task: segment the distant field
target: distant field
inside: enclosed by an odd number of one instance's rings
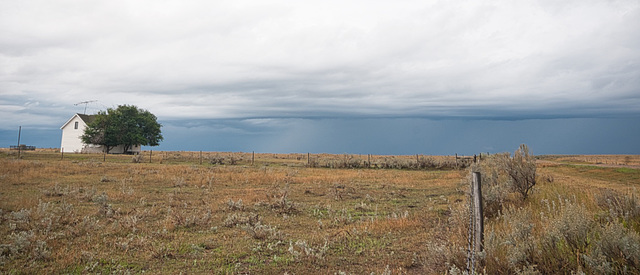
[[[385,168],[408,169],[456,169],[468,167],[473,162],[473,156],[453,155],[447,156],[407,155],[401,156],[375,155],[343,154],[320,154],[298,153],[284,154],[262,153],[227,152],[177,151],[143,151],[137,156],[137,162],[146,163],[175,164],[200,164],[237,165],[276,165],[294,167],[329,168]],[[58,149],[38,149],[34,151],[24,151],[20,152],[22,160],[64,160],[131,163],[133,155],[106,154],[86,154],[60,153]],[[17,157],[19,152],[0,147],[0,154]]]
[[[573,164],[588,164],[601,165],[636,166],[640,167],[640,155],[567,155],[569,156],[561,155],[548,155],[539,157],[544,160],[551,160],[564,163]]]
[[[302,274],[438,274],[466,268],[469,160],[450,156],[400,156],[273,154],[194,152],[144,152],[141,156],[62,154],[52,149],[27,152],[18,160],[16,152],[3,149],[0,154],[0,273],[127,273]],[[528,243],[533,248],[547,244],[541,236],[556,229],[547,227],[563,218],[570,219],[568,209],[582,209],[589,222],[586,235],[614,231],[631,243],[640,245],[640,206],[639,202],[640,172],[631,166],[640,165],[639,156],[544,156],[538,166],[538,184],[526,202],[507,194],[495,213],[489,205],[486,217],[486,257],[482,263],[489,273],[513,273],[536,264],[535,270],[544,272],[556,269],[597,271],[596,266],[607,259],[596,259],[601,248],[600,237],[590,237],[593,243],[573,245],[568,238],[558,242],[557,263],[505,241]],[[611,264],[614,268],[625,266],[634,274],[640,267],[638,255]],[[526,235],[507,220],[523,220],[532,226]],[[628,213],[615,216],[610,212],[618,208]],[[621,167],[584,166],[605,163]],[[623,229],[609,227],[619,223]],[[515,252],[525,253],[518,259]],[[573,260],[562,260],[568,254]],[[543,253],[556,253],[554,248]],[[589,257],[576,256],[576,251]]]

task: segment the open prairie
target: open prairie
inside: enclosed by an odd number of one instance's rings
[[[494,165],[494,156],[485,156],[476,164],[450,156],[393,156],[164,152],[145,152],[141,156],[64,154],[49,149],[23,153],[20,159],[14,151],[2,150],[0,154],[0,273],[138,273],[291,274],[436,274],[461,272],[467,268],[469,179],[470,171],[482,171],[485,202],[485,252],[479,254],[477,266],[489,273],[517,273],[521,272],[566,273],[581,271],[589,273],[638,273],[640,269],[640,190],[640,156],[538,156],[536,184],[528,198],[524,199],[501,184],[507,181]]]

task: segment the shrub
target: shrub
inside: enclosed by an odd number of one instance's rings
[[[488,218],[492,218],[498,216],[503,209],[504,206],[510,201],[512,197],[511,193],[513,190],[510,179],[502,168],[502,164],[505,158],[509,158],[508,152],[501,154],[496,154],[487,157],[482,161],[473,165],[471,171],[480,172],[481,176],[484,215]],[[470,172],[467,178],[467,182],[471,182],[471,174]]]
[[[360,159],[354,157],[354,156],[345,154],[343,159],[335,161],[330,162],[326,165],[330,168],[347,169],[359,168],[363,168],[365,167],[364,162]]]
[[[640,269],[640,237],[637,232],[625,228],[619,223],[609,223],[601,228],[600,234],[602,237],[597,240],[591,253],[582,255],[585,263],[594,273],[605,274],[620,274],[637,273]]]
[[[215,156],[210,158],[209,160],[210,164],[214,164],[224,165],[225,161],[225,158],[221,156],[217,155]]]
[[[105,217],[109,218],[113,217],[116,213],[112,207],[112,205],[108,203],[108,197],[104,191],[101,195],[94,196],[92,200],[99,207],[98,211],[99,215]]]
[[[619,222],[640,232],[640,201],[634,194],[626,195],[622,195],[611,190],[607,189],[596,196],[596,201],[600,207],[608,210],[609,218],[608,216],[610,222]]]
[[[229,164],[232,165],[236,165],[238,163],[239,159],[235,158],[233,155],[230,157]]]
[[[282,236],[281,232],[279,232],[276,228],[269,225],[263,225],[259,220],[253,224],[248,223],[242,228],[249,233],[252,238],[260,240],[271,239],[275,239],[280,240]]]
[[[143,156],[141,154],[137,154],[132,157],[132,163],[141,163],[143,160]]]
[[[175,227],[188,228],[198,226],[205,226],[209,224],[212,216],[211,210],[206,208],[206,211],[202,211],[194,213],[188,214],[183,211],[183,209],[177,208],[173,208],[169,207],[167,211],[167,215],[166,219]]]
[[[17,233],[13,232],[6,238],[11,242],[0,247],[0,256],[4,257],[7,256],[10,258],[29,258],[33,260],[47,260],[51,255],[50,249],[48,247],[46,242],[42,240],[38,240],[32,229],[28,231],[21,231]]]
[[[512,188],[517,192],[521,194],[524,200],[528,197],[529,193],[536,183],[536,164],[534,156],[526,145],[522,144],[515,152],[512,158],[503,158],[503,168],[512,181]]]
[[[310,158],[308,161],[308,162],[307,166],[311,168],[316,168],[320,167],[320,164],[317,158]]]
[[[42,190],[43,195],[47,196],[48,197],[57,197],[65,195],[69,193],[71,191],[67,190],[70,188],[66,188],[66,189],[62,187],[57,183],[55,183],[53,187],[50,189],[46,189]]]
[[[597,221],[587,207],[574,200],[560,198],[556,201],[542,200],[539,208],[534,206],[516,208],[512,207],[505,208],[504,213],[500,215],[497,223],[489,223],[485,240],[487,271],[491,273],[536,273],[549,274],[564,271],[583,272],[597,274],[637,274],[640,270],[640,235],[632,229],[625,227],[623,222],[613,221]]]
[[[240,211],[244,210],[244,205],[242,199],[238,199],[235,203],[232,199],[229,199],[226,204],[228,210],[235,211],[237,210]]]
[[[598,228],[592,216],[585,206],[574,201],[563,199],[559,199],[557,205],[555,201],[544,201],[547,207],[547,211],[541,213],[541,217],[538,223],[539,232],[537,238],[536,246],[537,252],[534,257],[539,270],[545,274],[553,273],[559,270],[571,270],[578,271],[584,268],[583,263],[581,263],[578,256],[587,253],[591,248],[592,243],[594,239],[599,237],[597,233]]]
[[[282,188],[277,185],[279,184],[274,184],[267,193],[267,198],[269,201],[269,205],[272,210],[280,214],[293,214],[299,212],[297,204],[292,201],[288,198],[288,185]]]
[[[184,178],[185,177],[174,177],[173,187],[181,187],[186,186],[186,182]]]
[[[506,205],[513,205],[517,201],[519,196],[524,201],[529,195],[536,182],[536,165],[534,157],[529,151],[527,146],[522,144],[512,157],[507,153],[496,154],[491,156],[485,157],[483,161],[472,165],[471,171],[480,172],[481,176],[484,213],[486,217],[491,218],[498,216]],[[468,178],[469,183],[471,181],[470,174]]]
[[[30,224],[32,219],[31,210],[29,209],[22,209],[20,210],[11,212],[11,220],[16,228],[19,230],[27,230],[30,228]]]
[[[504,212],[499,218],[500,223],[491,228],[485,238],[485,247],[487,255],[487,264],[490,271],[497,273],[514,273],[519,267],[531,264],[533,261],[533,252],[535,251],[533,230],[535,225],[532,220],[531,212],[524,208],[506,208]]]
[[[233,213],[227,217],[223,223],[223,226],[228,227],[234,227],[238,225],[253,225],[257,224],[260,220],[260,216],[259,215],[255,213],[241,214]]]
[[[327,240],[325,241],[323,246],[315,247],[308,244],[306,240],[299,240],[294,243],[290,240],[289,245],[288,252],[293,255],[295,259],[299,259],[301,257],[307,257],[313,260],[318,259],[322,260],[329,248]]]
[[[274,199],[274,200],[271,204],[271,208],[275,211],[281,214],[293,214],[298,212],[299,211],[297,206],[295,203],[288,199],[288,192],[284,192],[280,197]]]
[[[12,233],[7,237],[11,242],[8,247],[9,253],[11,255],[17,256],[22,253],[27,253],[30,248],[34,238],[34,233],[31,229],[31,231],[21,231],[17,233]]]

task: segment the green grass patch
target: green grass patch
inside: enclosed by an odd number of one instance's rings
[[[616,169],[616,172],[628,174],[635,174],[640,175],[640,169],[626,168],[620,168]]]
[[[587,179],[595,179],[605,181],[628,184],[629,183],[640,183],[640,170],[628,168],[618,168],[578,165],[569,165],[565,166],[561,166],[550,168],[554,171]]]

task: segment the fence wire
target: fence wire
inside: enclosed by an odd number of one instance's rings
[[[474,212],[473,201],[474,193],[473,182],[470,182],[470,189],[468,201],[469,215],[468,238],[467,262],[467,271],[471,274],[475,274],[475,250],[474,246],[475,242],[476,231],[474,219]]]

